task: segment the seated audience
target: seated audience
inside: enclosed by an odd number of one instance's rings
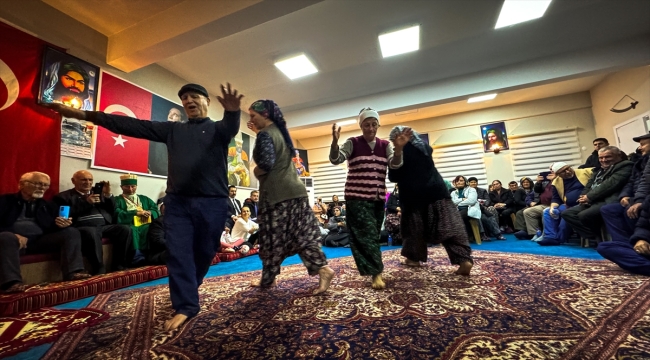
[[[578,205],[578,200],[592,174],[592,168],[580,169],[575,170],[564,162],[556,162],[551,167],[554,178],[552,182],[552,197],[550,206],[543,213],[543,234],[541,238],[534,239],[542,246],[553,245],[559,245],[567,241],[573,230],[560,215],[568,209]]]
[[[253,190],[250,194],[250,198],[246,199],[243,206],[248,206],[251,212],[251,220],[255,222],[257,222],[258,213],[259,199],[259,191],[257,190]]]
[[[228,218],[226,221],[226,226],[232,228],[235,222],[241,213],[242,206],[240,202],[236,197],[237,191],[237,187],[233,185],[229,185],[228,188],[229,195],[228,202]]]
[[[327,205],[327,213],[328,217],[330,217],[334,216],[334,208],[336,207],[340,207],[342,212],[344,211],[342,209],[343,203],[339,201],[339,199],[337,195],[333,195],[332,198],[332,202],[328,204]]]
[[[130,262],[127,258],[126,249],[131,243],[131,229],[125,225],[113,224],[113,215],[115,208],[115,203],[110,190],[110,183],[105,181],[100,183],[103,184],[102,190],[97,193],[93,193],[93,176],[89,171],[79,170],[73,174],[72,181],[74,188],[60,193],[54,197],[54,201],[60,206],[70,206],[70,216],[73,220],[73,226],[80,230],[82,241],[82,252],[92,267],[91,274],[102,274],[107,271],[103,262],[102,237],[110,239],[112,244],[112,254],[113,270],[120,270],[128,267]]]
[[[220,252],[225,253],[238,251],[243,254],[247,254],[249,252],[253,245],[241,238],[235,239],[231,234],[230,228],[226,226],[221,236],[220,243],[221,243]]]
[[[342,209],[339,207],[335,207],[333,210],[333,216],[329,217],[329,221],[327,227],[329,231],[328,235],[323,239],[323,245],[329,247],[341,247],[349,245],[349,231],[347,227],[346,220],[345,216],[342,213]]]
[[[513,193],[513,197],[515,202],[515,218],[514,229],[520,231],[526,229],[525,220],[522,212],[531,205],[529,204],[535,201],[535,194],[533,190],[533,184],[532,179],[525,177],[520,180],[519,186],[515,181],[511,181],[508,186]]]
[[[234,246],[237,247],[242,246],[246,254],[253,244],[249,242],[250,237],[259,230],[259,226],[250,218],[251,210],[248,206],[244,206],[241,211],[241,215],[236,221],[231,233],[232,240],[234,241]],[[244,248],[242,244],[246,245],[248,249]]]
[[[477,193],[474,188],[470,187],[464,176],[458,176],[453,180],[456,185],[456,190],[451,193],[451,201],[457,206],[466,228],[467,233],[471,234],[470,239],[474,238],[470,222],[470,217],[479,220],[481,219],[481,212],[480,205],[477,198]]]
[[[490,201],[498,213],[500,225],[506,233],[512,233],[514,226],[510,215],[515,213],[515,205],[512,191],[503,189],[502,184],[499,180],[493,180],[492,185],[493,190],[490,193]]]
[[[479,223],[479,230],[481,234],[481,241],[489,241],[491,236],[499,240],[506,240],[504,236],[501,233],[498,222],[498,213],[495,208],[491,204],[489,198],[489,192],[485,189],[478,187],[478,180],[475,176],[468,178],[469,186],[473,188],[477,191],[477,201],[479,202],[481,211],[481,220]]]
[[[534,186],[534,197],[532,201],[528,202],[529,207],[523,210],[523,214],[525,225],[525,229],[515,234],[516,237],[520,239],[532,239],[536,241],[537,231],[542,228],[541,220],[544,210],[550,206],[553,194],[552,183],[555,175],[550,172],[543,172],[538,175],[537,180]]]
[[[628,181],[630,177],[633,164],[627,160],[622,160],[621,154],[623,154],[617,147],[611,146],[605,146],[598,151],[600,164],[600,168],[595,169],[590,179],[578,200],[579,205],[566,210],[560,216],[583,238],[587,239],[591,242],[600,240],[600,228],[602,221],[600,210],[606,204],[618,202],[619,193]]]
[[[401,245],[402,242],[400,232],[401,206],[400,208],[399,191],[397,183],[394,189],[389,195],[388,200],[386,204],[386,217],[384,225],[386,230],[392,238],[393,242],[393,245]]]
[[[634,233],[629,239],[621,237],[621,233],[612,234],[612,241],[598,243],[597,250],[603,257],[615,263],[623,269],[636,274],[650,276],[650,197],[647,197],[642,204],[642,210],[635,227]]]
[[[636,137],[633,140],[640,143],[640,147],[642,155],[633,166],[632,174],[619,195],[619,202],[605,205],[600,209],[607,231],[612,237],[628,239],[633,234],[641,209],[642,204],[649,192],[650,184],[645,182],[643,178],[643,173],[649,157],[650,151],[650,133],[642,136]]]
[[[159,210],[160,216],[152,221],[149,227],[149,230],[147,235],[147,239],[149,246],[149,250],[146,254],[147,263],[151,265],[166,265],[168,256],[167,252],[164,228],[164,213],[165,209],[164,200],[160,198],[159,203]]]
[[[84,268],[81,250],[81,237],[79,231],[73,227],[71,219],[58,216],[58,206],[43,199],[44,194],[50,185],[50,177],[46,174],[39,172],[30,172],[21,176],[18,186],[19,192],[0,196],[0,293],[13,293],[26,291],[27,286],[23,284],[20,269],[20,255],[27,253],[44,253],[57,251],[61,253],[61,268],[64,280],[77,280],[87,278],[91,276],[83,272]]]
[[[594,149],[591,155],[586,160],[585,164],[579,166],[578,169],[591,168],[596,168],[600,167],[598,152],[600,149],[606,146],[609,146],[609,141],[605,138],[598,138],[593,140]]]
[[[127,259],[131,260],[133,266],[137,266],[144,265],[149,247],[147,240],[147,233],[149,229],[149,224],[159,216],[157,205],[151,199],[146,196],[136,194],[137,188],[137,175],[130,174],[120,176],[122,195],[115,198],[115,217],[117,224],[122,224],[130,227],[132,236],[132,243],[126,245]]]
[[[326,224],[328,219],[327,212],[328,214],[328,206],[324,203],[322,202],[322,198],[318,196],[317,200],[312,208],[313,211],[316,217],[320,224]]]

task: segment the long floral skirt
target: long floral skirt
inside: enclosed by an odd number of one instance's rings
[[[319,241],[321,237],[318,223],[308,202],[308,198],[299,198],[283,201],[272,206],[267,204],[261,207],[258,216],[260,221],[259,238],[260,250],[259,255],[263,264],[261,287],[269,287],[280,272],[281,264],[287,257],[298,254],[311,275],[316,275],[321,267],[327,265],[326,258],[319,245]]]
[[[401,231],[403,246],[401,255],[412,261],[427,261],[427,243],[442,244],[445,248],[452,264],[460,264],[465,261],[473,262],[467,233],[462,219],[457,208],[450,199],[442,199],[434,202],[423,208],[412,208],[402,203]]]

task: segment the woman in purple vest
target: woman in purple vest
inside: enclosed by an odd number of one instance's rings
[[[348,161],[348,172],[345,188],[345,194],[347,223],[350,233],[350,247],[358,269],[361,275],[372,275],[372,288],[377,289],[386,288],[382,279],[383,265],[379,243],[381,227],[384,215],[384,203],[386,191],[385,183],[387,167],[398,168],[402,165],[402,148],[408,141],[409,137],[405,135],[397,138],[394,145],[387,141],[376,137],[376,133],[379,126],[379,114],[371,108],[363,108],[359,114],[358,121],[363,135],[349,138],[339,147],[338,142],[340,135],[341,128],[334,124],[332,130],[333,137],[330,152],[330,162],[335,165]]]
[[[403,166],[397,169],[390,169],[388,174],[391,181],[398,183],[400,191],[400,202],[402,213],[400,224],[403,245],[401,255],[406,257],[405,265],[418,267],[420,262],[427,262],[427,243],[442,244],[445,248],[451,263],[459,266],[456,274],[468,276],[473,265],[467,232],[458,208],[452,201],[449,192],[445,183],[435,166],[432,157],[433,149],[421,139],[416,131],[412,131],[408,144],[403,147]],[[405,127],[397,126],[390,132],[389,139],[393,140],[405,133]]]

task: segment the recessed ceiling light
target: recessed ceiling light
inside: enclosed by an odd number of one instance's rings
[[[318,70],[308,58],[303,54],[284,60],[275,63],[275,66],[279,69],[288,77],[292,80],[308,75],[319,72]]]
[[[496,93],[492,94],[485,95],[469,98],[467,102],[470,103],[480,102],[483,101],[490,100],[494,99],[497,95]]]
[[[420,27],[419,25],[378,36],[383,58],[410,52],[415,51],[419,49],[419,32]]]
[[[496,29],[535,19],[542,17],[552,0],[505,0],[503,5],[497,22],[495,28]]]
[[[355,119],[349,119],[351,120],[340,121],[342,122],[337,122],[337,125],[341,126],[341,127],[349,125],[356,124],[357,122],[357,120]]]

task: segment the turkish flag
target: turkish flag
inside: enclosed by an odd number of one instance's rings
[[[95,167],[127,172],[148,174],[148,164],[149,142],[150,141],[116,134],[98,125],[97,131],[94,158],[92,166]],[[141,119],[150,119],[153,95],[148,91],[105,72],[102,73],[99,107],[100,111],[113,114],[134,117]]]
[[[0,22],[0,145],[0,194],[17,192],[18,180],[22,174],[32,171],[38,171],[48,174],[51,180],[51,186],[46,194],[47,198],[58,192],[59,180],[61,130],[60,125],[60,116],[52,111],[36,104],[40,77],[42,57],[45,45],[52,45],[8,25]]]

